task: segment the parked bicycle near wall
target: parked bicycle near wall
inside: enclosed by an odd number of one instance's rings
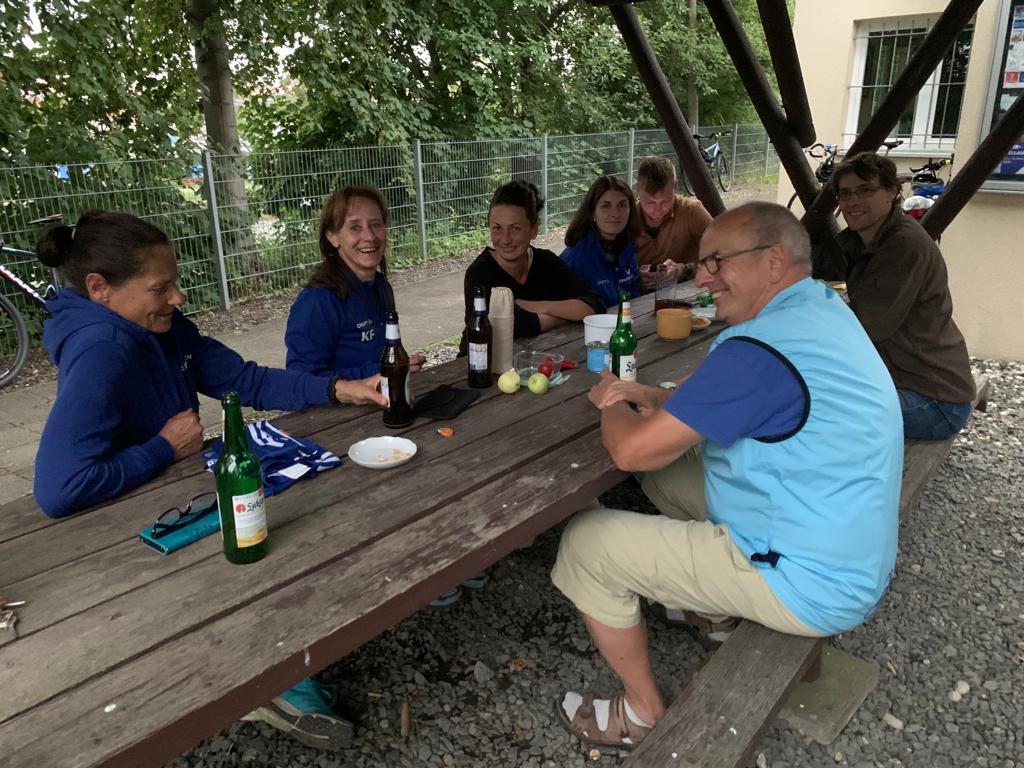
[[[937,174],[944,168],[951,168],[947,175],[951,177],[952,156],[948,159],[930,160],[918,168],[909,168],[912,175],[900,177],[903,184],[909,181],[912,193],[903,200],[902,207],[904,213],[918,219],[922,218],[934,202],[945,190],[948,179],[944,179]]]
[[[711,174],[717,178],[718,184],[722,191],[727,191],[731,188],[732,180],[729,164],[721,147],[720,138],[731,135],[731,131],[713,132],[707,136],[695,133],[692,137],[696,140],[698,149]],[[687,192],[691,192],[689,183],[683,174],[683,185]],[[714,143],[706,147],[701,144],[702,139],[708,139]]]
[[[25,319],[10,296],[0,290],[0,388],[4,387],[16,377],[25,363],[29,349],[29,337]],[[0,289],[11,287],[24,296],[27,302],[46,312],[45,302],[55,296],[61,287],[59,275],[55,269],[50,270],[50,282],[41,281],[29,283],[20,278],[9,265],[15,262],[36,261],[35,252],[6,247],[0,239]],[[48,225],[62,222],[62,218],[58,213],[32,222],[37,225]]]

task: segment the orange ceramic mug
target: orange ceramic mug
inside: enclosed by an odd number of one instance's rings
[[[692,315],[689,309],[675,308],[666,308],[657,312],[656,321],[657,334],[662,338],[668,340],[679,340],[687,338],[691,334],[692,324]]]

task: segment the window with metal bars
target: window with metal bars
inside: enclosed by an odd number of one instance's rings
[[[849,110],[844,143],[848,146],[865,126],[915,53],[919,50],[936,17],[926,16],[863,21],[856,24],[853,77],[850,89]],[[956,139],[973,35],[973,23],[960,33],[915,99],[905,110],[890,137],[905,139],[904,150],[952,150]]]

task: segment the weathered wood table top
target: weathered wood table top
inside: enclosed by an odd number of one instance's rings
[[[418,453],[408,464],[388,471],[365,470],[345,457],[343,466],[299,482],[267,503],[272,549],[260,563],[237,567],[224,560],[218,536],[210,536],[164,558],[142,544],[136,535],[162,511],[214,486],[199,457],[182,460],[146,486],[70,520],[48,521],[29,497],[0,507],[0,593],[11,601],[22,600],[15,632],[0,629],[0,765],[41,767],[111,765],[161,765],[303,678],[324,668],[576,511],[625,477],[611,462],[600,440],[599,413],[585,397],[598,375],[586,372],[582,325],[561,327],[529,343],[530,348],[559,352],[582,363],[569,380],[539,397],[523,388],[512,397],[491,388],[453,422],[455,437],[444,439],[434,431],[443,423],[420,419],[401,433],[417,442]],[[654,334],[653,297],[633,302],[640,381],[653,384],[693,370],[703,358],[719,323],[680,342],[663,341]],[[349,445],[371,435],[388,434],[376,408],[326,407],[274,420],[280,426],[345,456]],[[441,383],[465,383],[465,359],[417,373],[413,389],[421,394]]]

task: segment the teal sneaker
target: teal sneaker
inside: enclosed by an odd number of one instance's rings
[[[429,603],[429,607],[436,609],[447,608],[457,603],[462,598],[462,590],[459,586],[447,592],[436,598]]]
[[[333,712],[330,705],[333,697],[325,688],[310,678],[306,678],[265,705],[258,708],[241,719],[248,721],[259,721],[266,722],[311,747],[329,751],[338,751],[350,745],[353,737],[354,725]]]
[[[472,589],[481,589],[489,582],[489,576],[486,570],[468,579],[461,586]]]

